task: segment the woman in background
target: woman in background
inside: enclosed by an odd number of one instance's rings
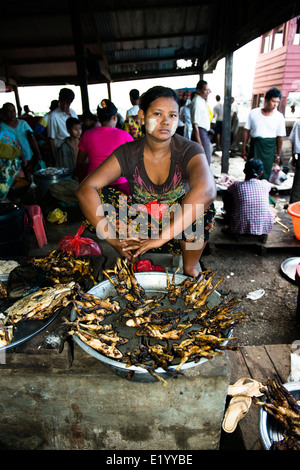
[[[101,125],[93,129],[85,131],[82,136],[78,145],[79,151],[77,157],[76,174],[80,173],[80,168],[84,163],[87,157],[88,161],[88,174],[92,173],[98,166],[102,164],[115,149],[122,144],[133,141],[133,139],[129,133],[123,130],[116,128],[117,122],[117,109],[113,103],[110,100],[104,99],[98,107],[97,112],[98,118]],[[119,177],[109,185],[128,195],[129,191],[127,180],[123,177]]]

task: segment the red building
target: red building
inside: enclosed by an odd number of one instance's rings
[[[295,116],[299,117],[300,103],[300,24],[300,15],[261,36],[261,41],[260,52],[257,59],[252,92],[252,108],[257,107],[262,105],[264,96],[267,90],[273,87],[280,88],[282,97],[279,110],[286,116],[287,107],[294,103],[297,108]]]

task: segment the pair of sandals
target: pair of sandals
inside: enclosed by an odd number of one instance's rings
[[[252,397],[259,397],[264,395],[264,387],[261,383],[254,380],[250,378],[241,378],[233,385],[229,385],[227,394],[232,397],[229,403],[225,413],[222,425],[223,430],[228,433],[232,433],[236,428],[238,423],[248,412],[252,403]]]

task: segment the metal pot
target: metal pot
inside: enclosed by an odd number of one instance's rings
[[[48,190],[51,185],[59,182],[62,180],[71,178],[73,171],[65,168],[49,168],[43,169],[38,171],[34,173],[34,180],[38,187],[40,191],[42,197],[44,197]]]
[[[275,419],[261,406],[259,414],[259,430],[260,436],[263,446],[265,450],[270,450],[273,443],[279,441],[283,439],[282,431],[281,427]],[[300,382],[291,382],[289,383],[283,384],[287,391],[297,399],[298,403],[300,403]]]
[[[135,372],[132,379],[146,382],[155,380],[144,368],[135,366],[128,366],[120,361],[109,358],[100,353],[86,344],[75,335],[73,335],[74,341],[86,352],[114,370],[120,377],[125,377],[130,371]],[[142,273],[135,273],[136,279],[150,297],[154,295],[158,297],[164,292],[166,292],[167,280],[166,274],[162,272],[144,272]],[[104,299],[108,297],[118,301],[121,307],[126,304],[116,294],[116,290],[109,280],[105,280],[92,288],[89,292],[90,293]],[[126,327],[126,332],[119,326],[121,322],[118,322],[118,331],[121,336],[125,336],[138,345],[138,340],[135,334],[135,328]],[[198,362],[190,361],[182,365],[181,371],[186,370],[190,368],[197,367],[209,359],[201,358]],[[220,295],[215,290],[210,296],[208,302],[208,307],[212,307],[220,303]],[[114,319],[117,323],[118,314],[112,314],[107,317],[107,323],[114,323]],[[166,377],[167,375],[166,371],[162,368],[158,368],[154,371],[159,375]],[[182,282],[188,276],[176,274],[176,283]],[[72,308],[71,315],[71,321],[74,321],[76,317],[76,311]],[[175,308],[183,306],[183,300],[178,299]],[[119,347],[122,352],[126,350],[129,344]],[[164,304],[164,308],[171,307],[167,299]],[[170,366],[171,370],[176,368],[177,364]],[[231,330],[227,336],[231,336]]]

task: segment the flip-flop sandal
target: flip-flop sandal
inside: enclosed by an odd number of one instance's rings
[[[225,413],[222,425],[223,430],[228,433],[234,432],[236,428],[239,421],[246,415],[250,408],[252,401],[252,397],[242,396],[234,396],[230,401],[227,409]]]
[[[236,396],[241,395],[251,397],[259,397],[263,395],[265,394],[261,391],[261,390],[265,389],[261,383],[250,378],[241,378],[233,385],[229,385],[227,394],[230,396]]]

